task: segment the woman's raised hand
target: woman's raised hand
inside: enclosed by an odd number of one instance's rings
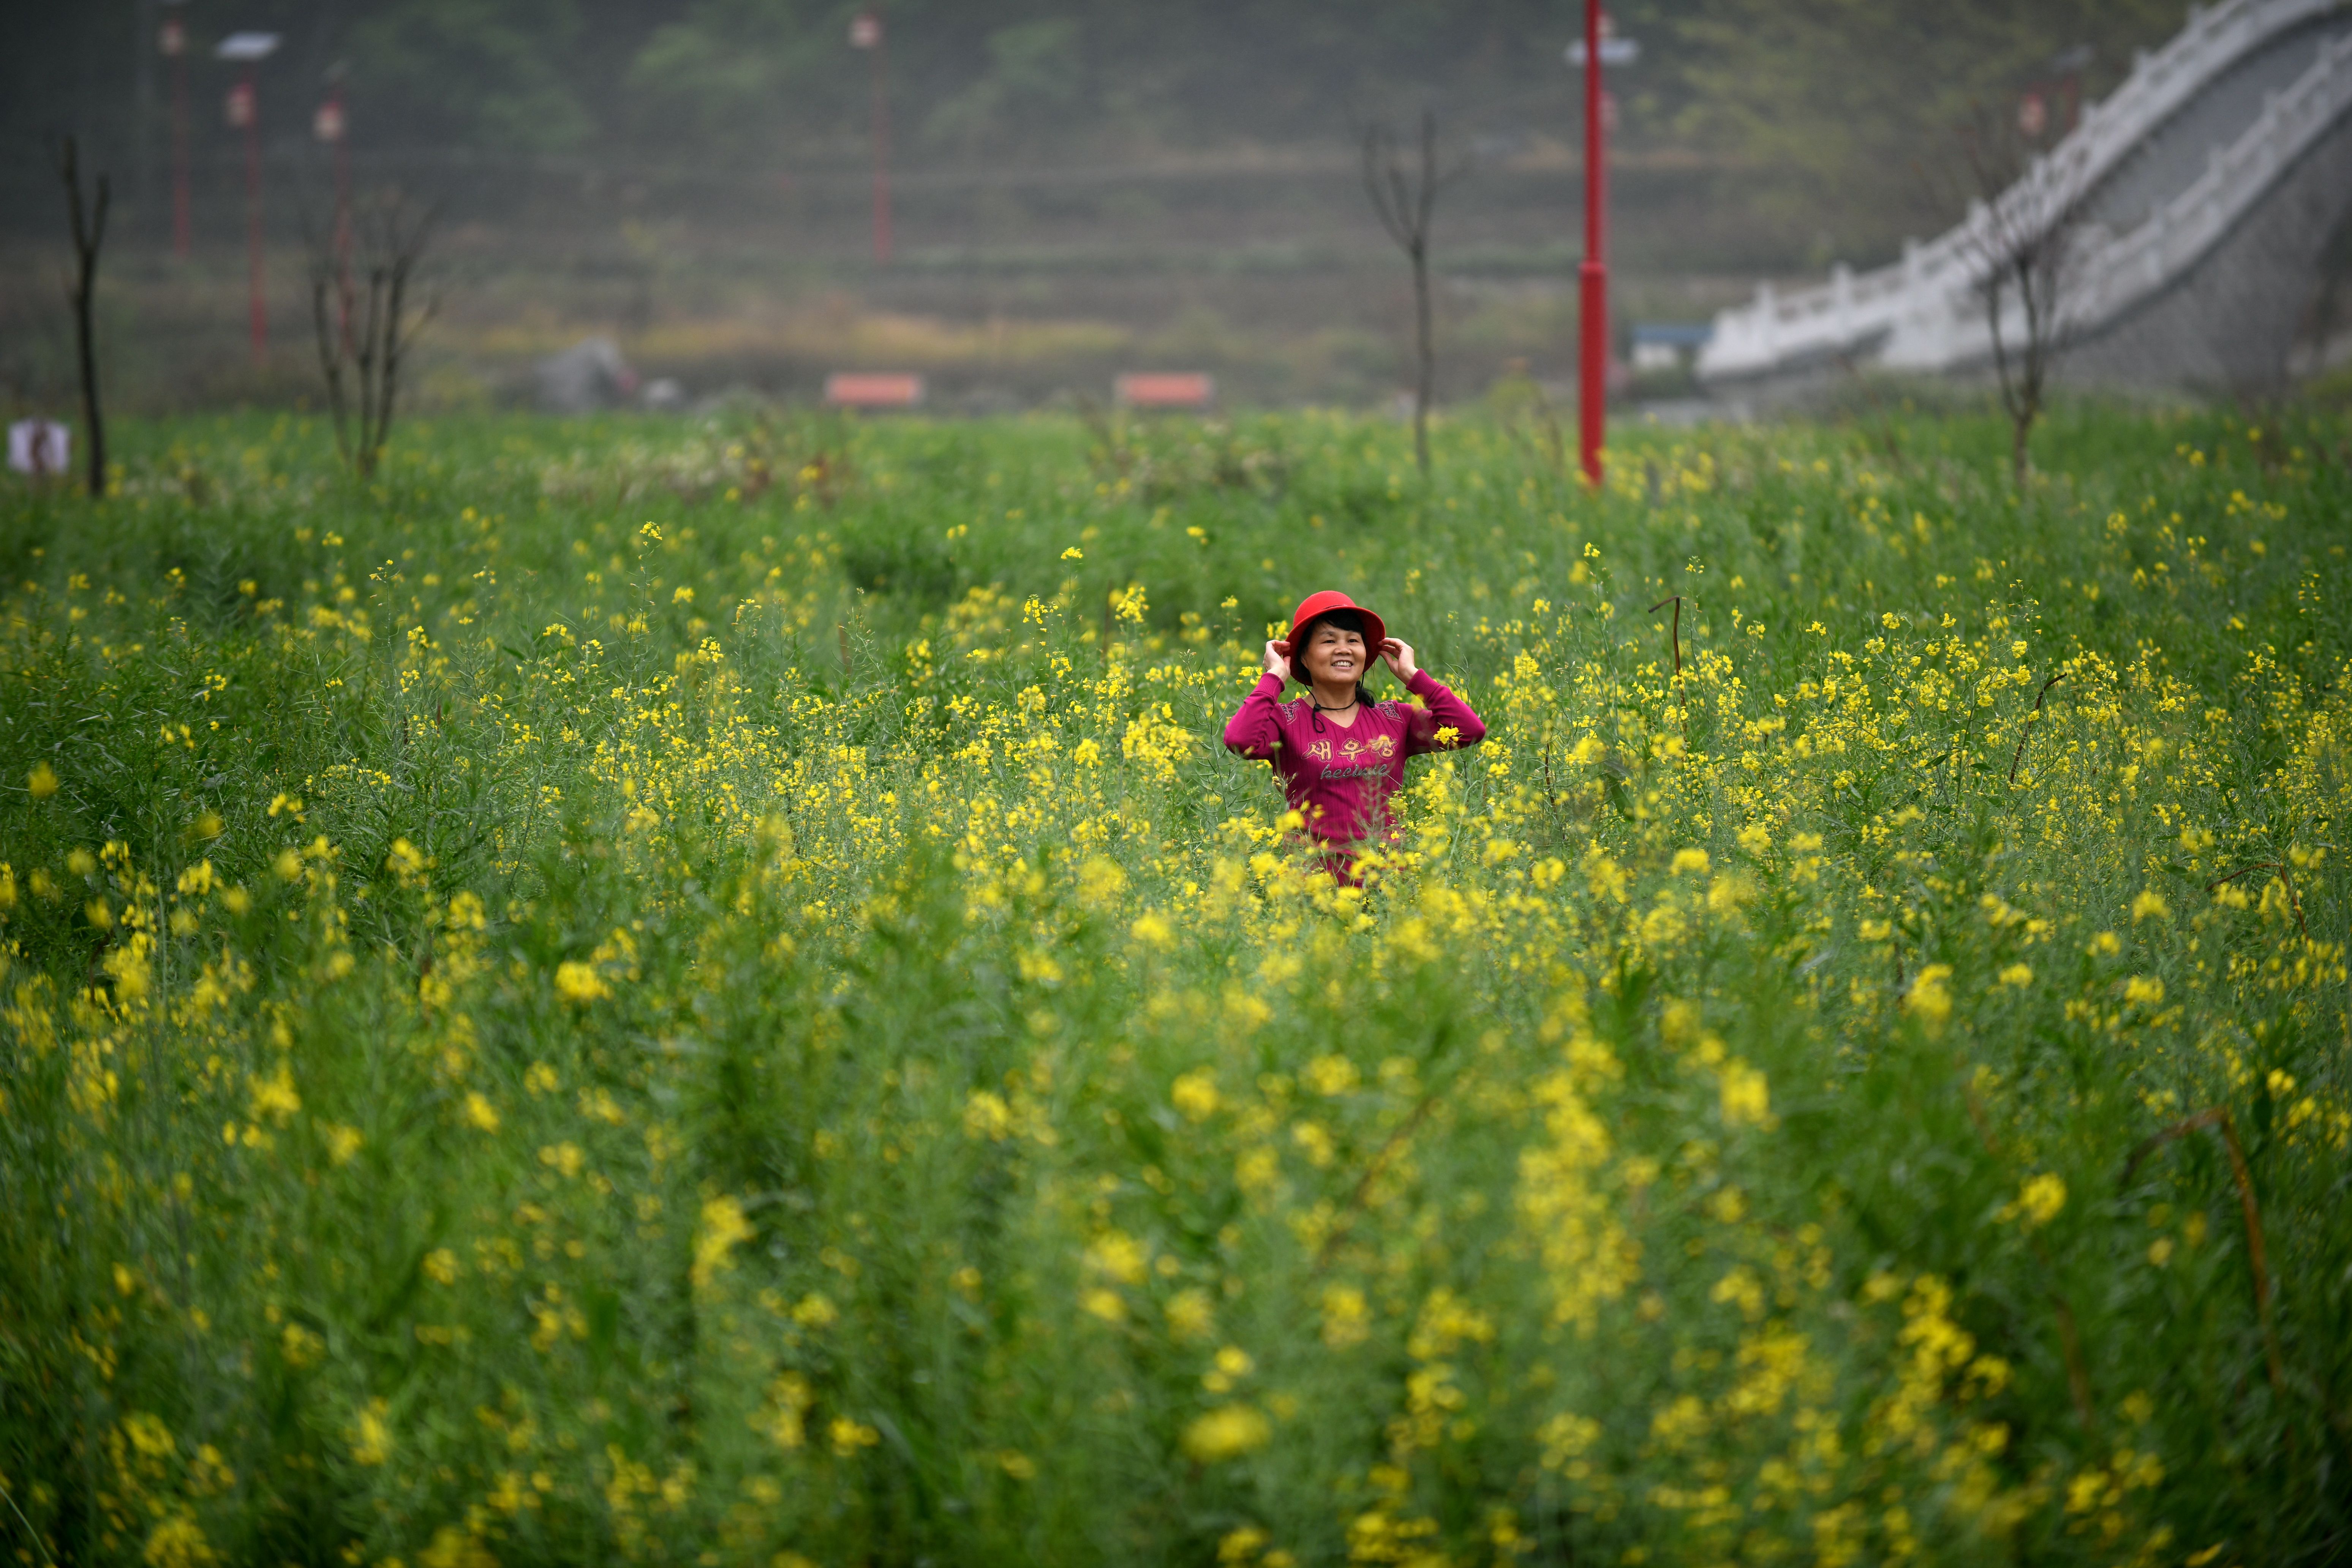
[[[1290,641],[1282,639],[1269,639],[1265,646],[1263,673],[1287,678],[1290,673],[1289,658],[1293,646]]]
[[[1414,652],[1411,646],[1395,637],[1387,637],[1380,644],[1379,655],[1401,681],[1408,682],[1419,672]]]

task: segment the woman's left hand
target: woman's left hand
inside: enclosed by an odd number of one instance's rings
[[[1414,652],[1411,646],[1395,637],[1387,637],[1381,643],[1378,650],[1379,655],[1401,681],[1408,682],[1419,672]]]

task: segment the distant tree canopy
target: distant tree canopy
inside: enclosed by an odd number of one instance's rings
[[[1574,0],[920,0],[883,4],[898,142],[908,159],[1089,161],[1247,145],[1345,144],[1353,123],[1432,100],[1467,134],[1575,141],[1577,94],[1560,53],[1580,25]],[[788,168],[854,160],[865,148],[868,68],[846,41],[858,0],[248,0],[233,10],[202,0],[188,6],[199,127],[214,136],[228,70],[209,59],[210,44],[231,28],[277,27],[287,44],[264,70],[264,111],[282,132],[302,123],[327,67],[347,61],[354,132],[373,149],[499,158],[588,157],[618,163]],[[1644,46],[1640,63],[1618,75],[1622,147],[1630,154],[1679,157],[1717,171],[1718,195],[1776,231],[1883,244],[1890,224],[1931,222],[1916,166],[1947,154],[1973,102],[2008,105],[2064,50],[2091,46],[2081,86],[2095,97],[2181,24],[2175,0],[1618,0],[1617,22]],[[133,150],[138,60],[149,51],[148,140],[161,138],[150,4],[41,7],[21,18],[0,66],[0,132],[23,153],[43,136],[72,128],[96,149]]]
[[[1831,0],[1799,5],[1782,0],[1697,0],[1674,10],[1676,98],[1664,138],[1726,157],[1761,222],[1801,225],[1838,210],[1873,212],[1920,225],[1950,220],[1949,202],[1966,181],[1953,178],[1957,137],[1980,117],[2008,123],[2023,91],[2038,88],[2048,97],[2051,134],[2063,131],[2062,67],[2073,67],[2084,102],[2100,97],[2129,71],[2134,49],[2158,47],[2183,24],[2179,0],[1975,0],[1942,5],[1899,0]]]

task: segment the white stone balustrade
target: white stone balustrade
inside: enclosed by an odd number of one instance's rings
[[[1885,367],[1925,372],[1979,363],[1991,352],[1982,289],[1995,235],[2022,233],[2075,209],[2158,130],[2235,64],[2284,34],[2346,11],[2348,0],[2229,0],[2209,9],[2192,8],[2185,29],[2155,54],[2138,54],[2131,75],[2107,100],[2086,108],[2076,129],[1991,205],[1977,201],[1961,225],[1931,242],[1906,242],[1900,262],[1857,275],[1841,264],[1826,285],[1783,292],[1760,284],[1754,303],[1720,311],[1696,366],[1702,378],[1715,383],[1758,377],[1865,351]],[[2197,260],[2304,151],[2352,110],[2352,31],[2319,45],[2314,63],[2284,89],[2267,94],[2260,118],[2226,146],[2215,147],[2205,172],[2120,236],[2089,225],[2076,237],[2061,298],[2069,325],[2087,328],[2125,310]],[[2021,323],[2010,321],[2003,329],[2013,339]]]

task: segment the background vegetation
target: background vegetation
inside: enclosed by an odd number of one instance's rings
[[[1378,1562],[1810,1560],[2273,1563],[2340,1552],[2352,1418],[2344,879],[2347,424],[2069,410],[2045,429],[2035,485],[2010,495],[1998,426],[1959,417],[1629,437],[1599,498],[1565,478],[1541,415],[1444,426],[1427,489],[1393,426],[1318,414],[1227,423],[456,422],[409,426],[372,487],[340,479],[316,422],[237,418],[130,426],[112,497],[5,492],[0,824],[0,1466],[10,1547],[24,1562]],[[1404,837],[1361,895],[1298,874],[1270,779],[1215,746],[1270,621],[1326,584],[1369,600],[1493,726],[1482,750],[1416,765]]]

